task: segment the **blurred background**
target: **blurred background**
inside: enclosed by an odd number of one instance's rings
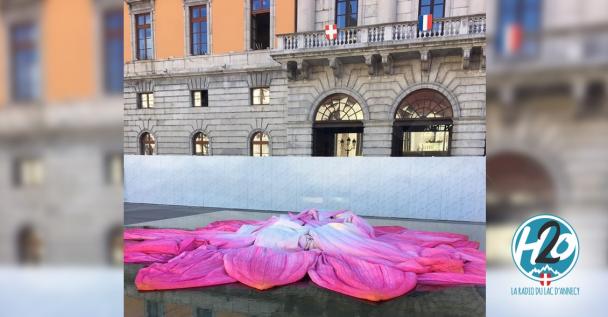
[[[123,2],[118,0],[0,0],[0,303],[6,316],[122,316],[122,128]],[[526,285],[527,281],[512,264],[509,249],[514,229],[528,217],[543,212],[551,212],[563,217],[576,229],[581,245],[580,260],[572,273],[560,283],[564,286],[580,286],[583,294],[575,298],[535,299],[536,313],[560,315],[585,312],[595,316],[600,310],[600,289],[608,277],[608,164],[608,0],[488,0],[487,85],[487,190],[488,316],[529,311],[530,299],[510,296],[509,287]]]
[[[487,314],[491,316],[529,312],[531,302],[535,303],[535,314],[556,316],[577,314],[596,316],[602,312],[599,307],[602,300],[601,285],[608,280],[608,156],[608,14],[608,0],[500,0],[488,2],[488,21],[487,78],[487,237],[488,272]],[[509,247],[515,230],[527,218],[544,212],[553,213],[566,219],[576,229],[581,249],[578,264],[568,277],[555,283],[556,286],[580,286],[582,295],[575,298],[518,298],[510,295],[510,286],[536,286],[519,273],[513,264]]]
[[[123,61],[123,1],[117,0],[0,0],[0,294],[3,316],[122,316],[122,91]]]

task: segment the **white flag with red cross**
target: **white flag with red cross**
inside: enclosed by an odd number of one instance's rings
[[[540,276],[540,282],[541,286],[549,286],[551,283],[551,279],[550,281],[551,275],[552,274],[546,273],[541,273]]]
[[[325,25],[325,35],[327,40],[335,40],[337,37],[338,32],[336,24],[329,24]]]

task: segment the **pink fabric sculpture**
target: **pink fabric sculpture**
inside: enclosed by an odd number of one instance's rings
[[[406,294],[417,286],[485,285],[485,254],[478,250],[480,243],[468,240],[467,236],[453,233],[416,231],[397,226],[371,226],[362,218],[349,211],[320,212],[312,209],[300,213],[274,216],[265,221],[230,220],[214,222],[205,227],[192,230],[158,229],[126,229],[124,234],[125,242],[125,263],[150,264],[138,271],[135,281],[138,290],[163,290],[209,286],[237,282],[262,290],[299,281],[307,275],[318,286],[344,294],[372,301],[388,300]]]

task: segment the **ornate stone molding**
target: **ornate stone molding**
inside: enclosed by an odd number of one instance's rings
[[[468,46],[464,46],[466,47],[462,47],[462,54],[463,52],[462,58],[463,56],[462,64],[462,68],[465,69],[469,69],[470,65],[470,60],[472,47]]]
[[[430,70],[431,62],[431,54],[429,50],[420,50],[421,68],[422,71],[428,71]]]
[[[333,57],[329,58],[329,66],[332,70],[333,74],[336,78],[340,78],[342,74],[343,69],[342,65],[342,61],[337,57]]]

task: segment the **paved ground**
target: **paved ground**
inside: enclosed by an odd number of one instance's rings
[[[168,205],[137,203],[124,203],[124,224],[128,226],[134,224],[161,220],[208,213],[224,210],[226,208],[204,207],[190,206]],[[261,212],[263,211],[255,210],[231,209],[237,211],[246,211]]]

